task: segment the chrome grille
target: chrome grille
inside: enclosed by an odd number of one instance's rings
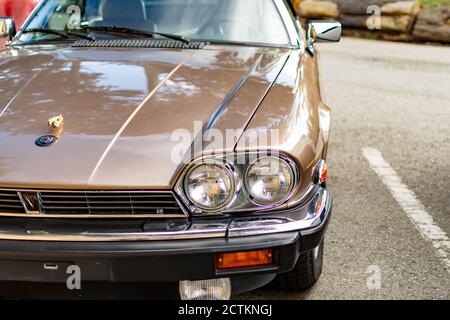
[[[22,201],[25,195],[30,193],[30,191],[0,191],[0,215],[17,213],[29,216],[58,217],[76,218],[95,217],[109,217],[113,218],[118,217],[132,217],[141,218],[145,217],[168,218],[177,218],[186,216],[174,195],[170,192],[157,192],[135,191],[131,192],[117,191],[34,191],[37,196],[39,209],[35,212],[25,209],[28,205]],[[8,207],[3,208],[3,203],[8,203],[14,211],[8,210]],[[11,198],[15,202],[9,202]]]
[[[15,191],[8,191],[0,190],[0,212],[13,213],[23,213],[26,211],[25,210],[18,193]]]

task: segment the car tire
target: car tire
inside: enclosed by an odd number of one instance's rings
[[[277,275],[272,284],[275,288],[292,291],[304,291],[313,287],[319,279],[322,273],[324,249],[324,240],[323,238],[318,247],[310,251],[301,254],[293,270],[289,272]]]

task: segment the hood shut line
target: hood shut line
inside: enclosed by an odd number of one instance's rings
[[[89,179],[88,184],[91,184],[94,179],[97,172],[109,153],[116,142],[131,122],[140,111],[146,104],[167,81],[195,54],[193,53],[188,56],[182,61],[156,86],[140,104],[132,113],[127,119],[122,126],[117,132],[105,150],[100,158],[91,174]]]
[[[192,160],[193,156],[199,156],[198,151],[200,150],[196,150],[196,146],[202,146],[204,135],[207,131],[214,128],[227,110],[232,100],[261,63],[264,55],[260,54],[259,56],[252,65],[239,80],[223,99],[220,104],[211,114],[204,124],[201,131],[196,134],[187,153],[183,157],[184,161],[181,163],[186,163],[191,160]],[[180,163],[180,168],[182,165]]]

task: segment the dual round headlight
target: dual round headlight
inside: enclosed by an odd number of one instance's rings
[[[248,169],[245,175],[245,182],[246,188],[252,200],[258,204],[265,205],[276,204],[284,201],[292,190],[294,185],[294,173],[292,167],[284,160],[277,157],[263,157],[254,162]]]
[[[201,209],[207,211],[218,211],[230,205],[237,198],[237,193],[240,188],[240,176],[226,165],[219,162],[203,163],[193,166],[187,173],[184,180],[184,187],[185,193],[191,203]],[[248,197],[251,202],[259,206],[272,205],[279,204],[285,201],[294,188],[295,182],[295,175],[293,167],[285,160],[274,156],[265,156],[259,158],[245,169],[243,180]]]
[[[201,209],[209,211],[218,210],[228,205],[231,201],[235,194],[236,186],[236,181],[231,171],[226,168],[226,166],[217,163],[206,163],[197,165],[190,169],[186,176],[184,184],[186,195],[193,204]]]

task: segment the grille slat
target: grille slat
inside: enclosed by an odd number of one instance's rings
[[[88,208],[92,210],[130,210],[130,206],[115,207],[117,206],[112,207],[108,206],[109,207],[103,206],[94,206],[88,205],[90,206],[81,206],[77,207],[73,206],[67,207],[69,206],[54,206],[50,207],[46,206],[45,209],[48,210],[66,210],[70,207],[70,210],[83,210]],[[177,209],[174,207],[165,207],[161,206],[157,207],[151,207],[145,206],[147,207],[137,208],[134,209],[141,209],[143,210],[146,209],[150,211],[150,210],[163,209]],[[13,207],[15,206],[10,206]]]
[[[3,204],[0,204],[0,207],[9,208],[22,208],[23,210],[23,206],[21,205],[9,205],[5,203],[1,203]]]
[[[86,203],[86,201],[84,201],[80,199],[81,200],[75,201],[50,201],[46,200],[41,202],[44,204],[55,204],[53,203],[60,204],[71,204]],[[133,204],[162,204],[176,204],[176,202],[174,201],[157,201],[159,202],[151,201],[132,201]],[[89,200],[89,204],[95,204],[110,203],[111,205],[120,204],[129,204],[132,202],[128,201],[115,201],[111,203],[107,201],[95,201]],[[6,200],[9,201],[15,201],[13,200]]]
[[[25,211],[19,196],[17,192],[13,191],[0,190],[0,212],[15,213],[13,214],[20,213],[24,213]]]
[[[170,192],[151,192],[139,191],[135,192],[113,191],[46,191],[36,192],[39,203],[39,212],[42,217],[50,216],[55,217],[65,216],[69,217],[73,216],[82,217],[122,216],[127,217],[175,217],[185,217],[186,215],[179,205],[174,195]],[[25,217],[25,209],[19,196],[20,192],[0,190],[0,214],[17,213],[23,213]]]
[[[0,201],[2,202],[6,202],[10,203],[13,202],[21,204],[20,200],[12,199],[13,198],[9,199],[7,198],[5,199],[1,199]]]
[[[13,194],[4,194],[0,193],[0,197],[3,198],[14,198],[18,197],[17,193]]]

